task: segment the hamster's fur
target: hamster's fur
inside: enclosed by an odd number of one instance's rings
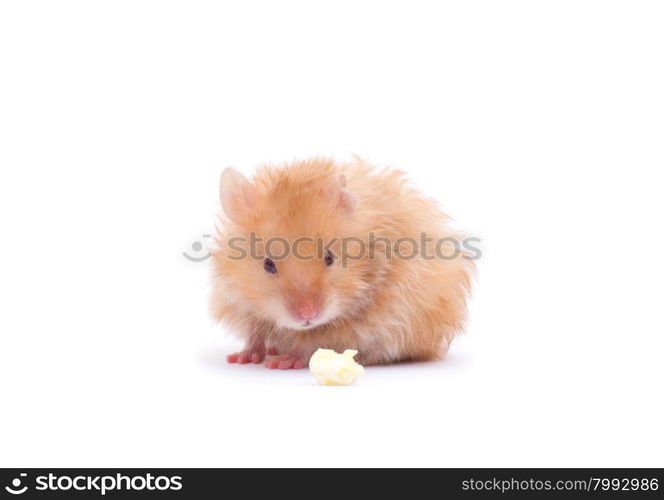
[[[399,258],[387,248],[401,238],[410,237],[420,243],[422,232],[431,240],[425,244],[433,254],[435,242],[444,238],[462,239],[451,227],[449,218],[432,202],[406,183],[403,172],[388,168],[378,169],[359,159],[342,164],[323,157],[277,166],[262,166],[250,181],[235,169],[227,168],[222,174],[220,190],[222,206],[211,262],[213,271],[210,310],[214,319],[223,322],[247,343],[245,349],[227,357],[230,363],[263,363],[269,368],[299,368],[307,366],[309,358],[318,347],[330,348],[340,352],[348,348],[359,350],[358,361],[364,364],[379,364],[410,360],[430,360],[439,358],[446,352],[453,337],[463,328],[474,265],[462,251],[456,258],[425,258],[421,252],[413,258]],[[266,252],[279,253],[284,247],[264,245],[271,238],[282,238],[291,243],[302,236],[298,250],[301,258],[291,255],[281,259]],[[330,247],[332,254],[323,254],[312,240],[320,241],[321,236],[325,242],[346,238],[344,245],[338,241]],[[253,255],[238,259],[239,250],[249,252],[252,233],[260,240]],[[410,246],[404,245],[403,255],[409,256]],[[362,258],[349,258],[360,254],[362,247],[366,250]]]

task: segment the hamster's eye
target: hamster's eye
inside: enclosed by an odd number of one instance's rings
[[[325,261],[326,266],[330,266],[334,263],[335,257],[333,253],[332,255],[332,252],[328,250],[325,256],[324,263]]]
[[[276,274],[277,270],[276,266],[272,259],[268,258],[264,258],[264,266],[265,271],[271,274]]]

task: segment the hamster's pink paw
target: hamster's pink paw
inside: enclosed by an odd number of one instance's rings
[[[287,355],[273,356],[266,359],[264,364],[269,369],[279,369],[283,370],[290,369],[300,369],[308,366],[308,359],[298,354],[285,354]]]
[[[242,351],[231,354],[227,356],[227,362],[230,364],[246,364],[251,363],[258,364],[262,362],[265,358],[265,353],[261,350],[251,349],[247,349]]]

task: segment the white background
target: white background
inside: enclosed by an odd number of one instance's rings
[[[664,466],[662,383],[664,379],[662,180],[664,161],[664,13],[660,2],[493,2],[91,2],[3,2],[0,11],[0,385],[0,466]],[[227,366],[223,357],[234,348],[230,336],[206,317],[208,263],[192,263],[181,255],[213,229],[219,173],[230,164],[249,174],[255,164],[325,153],[346,160],[352,152],[405,169],[415,184],[438,199],[467,231],[482,238],[483,255],[467,334],[459,338],[446,362],[370,368],[357,387],[316,387],[307,371],[273,372],[258,366]]]

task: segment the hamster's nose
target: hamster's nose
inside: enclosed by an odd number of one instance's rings
[[[296,316],[300,319],[308,321],[312,320],[318,317],[320,312],[318,308],[313,302],[303,302],[298,304],[297,304],[294,311]]]

